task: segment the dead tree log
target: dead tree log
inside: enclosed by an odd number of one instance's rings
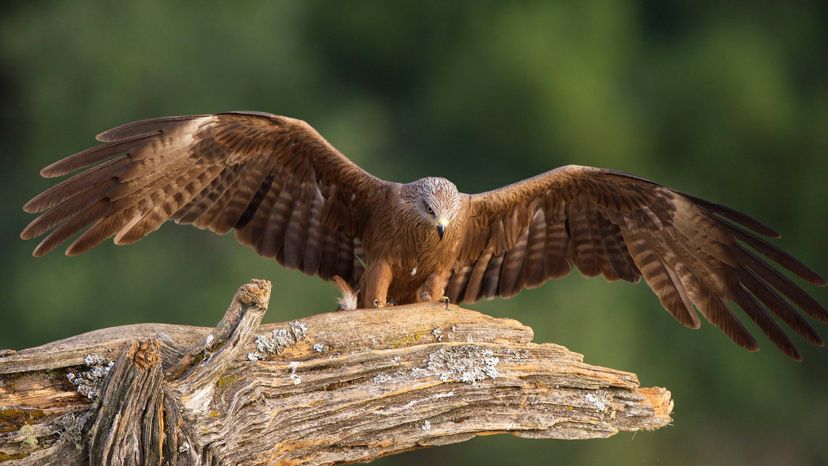
[[[533,330],[511,319],[498,319],[454,306],[426,304],[319,314],[288,323],[259,325],[269,300],[270,282],[255,280],[241,287],[217,328],[156,324],[132,325],[99,330],[18,352],[7,350],[0,357],[0,462],[11,464],[327,464],[365,461],[409,450],[464,441],[481,434],[503,433],[532,438],[579,439],[608,437],[620,431],[652,430],[669,424],[672,407],[670,392],[662,388],[640,388],[635,374],[582,363],[582,356],[556,344],[532,344]]]

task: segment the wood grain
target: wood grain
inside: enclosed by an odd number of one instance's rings
[[[607,437],[621,431],[653,430],[670,424],[673,401],[665,388],[640,388],[636,374],[584,363],[582,356],[556,344],[532,344],[533,331],[515,320],[494,318],[459,307],[433,303],[319,314],[288,323],[259,325],[269,298],[270,282],[255,280],[239,288],[222,322],[215,328],[159,324],[143,324],[104,329],[0,356],[0,462],[11,464],[159,464],[325,464],[363,462],[404,451],[464,441],[478,435],[505,433],[528,438],[582,439]]]

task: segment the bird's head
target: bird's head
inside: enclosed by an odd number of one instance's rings
[[[460,210],[460,195],[455,185],[445,178],[427,177],[416,181],[405,186],[402,197],[412,211],[418,215],[424,222],[435,228],[441,240]]]

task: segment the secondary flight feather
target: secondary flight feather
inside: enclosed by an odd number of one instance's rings
[[[20,233],[23,240],[44,236],[33,255],[42,256],[74,236],[66,255],[79,254],[112,237],[117,245],[137,242],[169,220],[224,234],[234,229],[237,240],[284,265],[327,280],[341,277],[340,286],[356,289],[360,307],[444,300],[460,303],[499,296],[506,297],[569,273],[574,265],[583,275],[637,282],[642,276],[665,309],[684,326],[699,328],[697,311],[739,345],[753,351],[759,345],[727,304],[734,303],[790,358],[801,358],[779,320],[811,344],[823,345],[823,340],[800,311],[820,322],[828,323],[827,310],[778,268],[785,269],[809,283],[823,287],[827,282],[804,264],[764,238],[779,238],[780,234],[745,214],[619,171],[568,165],[493,191],[473,195],[461,193],[448,179],[430,177],[406,184],[381,180],[352,163],[304,121],[265,113],[233,112],[217,114],[158,118],[129,123],[97,135],[102,144],[70,156],[44,168],[40,174],[48,179],[78,172],[33,198],[23,209],[39,215]]]

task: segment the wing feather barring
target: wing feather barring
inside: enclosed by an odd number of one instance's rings
[[[788,357],[801,358],[779,321],[810,343],[823,346],[823,340],[802,313],[828,324],[827,310],[781,270],[785,269],[810,284],[825,286],[825,279],[764,238],[779,238],[780,234],[742,213],[618,171],[568,165],[502,188],[481,194],[464,194],[444,178],[425,178],[405,185],[376,178],[350,161],[303,121],[264,113],[236,112],[230,113],[150,119],[126,124],[97,135],[101,144],[45,167],[40,175],[49,178],[76,173],[33,198],[23,209],[39,215],[20,233],[23,240],[44,236],[33,253],[40,257],[74,236],[66,255],[79,254],[112,237],[117,245],[136,242],[169,220],[222,234],[234,229],[237,240],[281,264],[329,280],[339,277],[341,286],[358,290],[360,307],[446,299],[458,303],[511,295],[569,273],[574,265],[583,275],[636,282],[642,277],[664,307],[679,323],[696,329],[701,324],[697,311],[741,346],[753,351],[759,346],[728,304],[735,303]]]

